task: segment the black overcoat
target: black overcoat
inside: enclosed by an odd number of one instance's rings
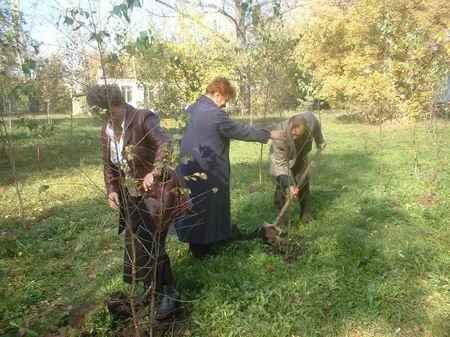
[[[266,143],[270,137],[270,132],[265,130],[251,127],[247,125],[234,122],[224,110],[220,109],[208,96],[202,96],[186,110],[187,115],[189,121],[185,129],[181,143],[181,155],[188,155],[191,159],[188,163],[181,166],[181,170],[184,176],[190,176],[196,173],[206,173],[207,180],[198,179],[186,181],[191,193],[191,197],[193,205],[191,213],[176,225],[177,235],[181,241],[197,244],[208,244],[229,238],[231,233],[230,220],[230,164],[229,157],[230,139]]]

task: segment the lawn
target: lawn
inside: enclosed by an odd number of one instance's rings
[[[303,336],[358,336],[423,336],[442,337],[450,335],[449,234],[449,130],[447,121],[438,121],[434,138],[430,121],[419,122],[417,129],[418,174],[414,173],[412,125],[386,124],[381,127],[366,125],[342,114],[325,113],[321,115],[324,136],[329,146],[311,176],[311,187],[315,222],[300,224],[297,204],[290,211],[292,240],[302,242],[305,248],[297,261],[289,263],[274,254],[259,240],[236,242],[222,248],[217,257],[199,262],[188,253],[187,247],[172,236],[169,244],[175,278],[189,315],[185,330],[185,336]],[[35,143],[17,126],[13,135],[16,148],[18,173],[26,210],[25,216],[21,219],[11,173],[3,152],[0,158],[0,326],[11,322],[38,332],[64,325],[67,314],[74,307],[95,300],[102,304],[110,292],[126,288],[121,279],[122,255],[122,237],[117,235],[116,216],[107,206],[103,186],[98,122],[89,118],[75,119],[72,138],[68,119],[55,119],[55,131],[43,145],[38,166]],[[268,145],[263,146],[264,174],[259,184],[259,144],[232,141],[231,150],[232,172],[232,220],[243,232],[250,233],[265,221],[272,221],[276,215],[273,206],[273,184],[268,173]],[[111,336],[110,319],[104,306],[92,314],[82,331],[72,331],[72,335]],[[279,116],[257,121],[257,125],[275,125]]]

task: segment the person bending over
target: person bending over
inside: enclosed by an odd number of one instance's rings
[[[276,209],[280,212],[286,200],[286,191],[289,187],[289,192],[294,196],[298,198],[300,205],[300,216],[302,221],[307,222],[312,220],[310,204],[309,177],[307,176],[303,183],[299,185],[301,176],[308,165],[308,160],[307,156],[312,148],[312,143],[314,139],[317,149],[324,150],[326,145],[319,122],[312,113],[308,112],[292,116],[290,119],[279,124],[276,129],[285,131],[286,137],[286,141],[273,141],[270,150],[269,158],[270,164],[270,173],[276,184],[274,200]]]

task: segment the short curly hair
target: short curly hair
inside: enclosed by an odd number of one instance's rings
[[[217,77],[212,80],[209,84],[206,91],[206,94],[211,94],[211,95],[217,92],[221,94],[224,98],[229,99],[234,99],[236,96],[236,92],[234,88],[228,79],[224,77]]]
[[[87,102],[90,107],[98,107],[102,109],[108,109],[112,106],[123,106],[125,102],[123,95],[118,85],[112,84],[107,84],[105,85],[97,85],[90,88],[86,98]]]

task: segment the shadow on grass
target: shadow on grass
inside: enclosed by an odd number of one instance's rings
[[[2,318],[39,331],[60,325],[71,308],[103,296],[106,289],[113,288],[121,274],[123,251],[121,247],[122,238],[117,235],[117,218],[109,211],[104,197],[93,197],[86,200],[53,206],[36,218],[25,222],[21,219],[12,217],[2,222],[2,228],[7,233],[14,233],[14,239],[9,239],[13,234],[7,234],[4,249],[0,250],[2,262],[2,276],[7,286],[0,297]],[[10,267],[4,269],[5,263]]]
[[[13,136],[13,142],[15,149],[16,169],[17,167],[19,180],[22,184],[36,176],[48,174],[55,170],[61,170],[75,168],[79,168],[81,162],[84,165],[101,165],[101,158],[100,125],[97,121],[90,119],[83,119],[77,120],[74,126],[72,138],[70,135],[70,128],[69,121],[65,120],[54,121],[55,131],[47,138],[42,140],[39,147],[40,159],[38,163],[38,153],[37,140],[31,136],[28,136],[24,128],[19,128]],[[0,169],[5,173],[0,180],[0,184],[5,186],[13,183],[11,171],[8,162],[5,157],[5,161],[0,162]]]
[[[224,248],[219,256],[206,261],[198,261],[188,257],[175,266],[185,298],[193,301],[190,308],[200,334],[215,331],[238,324],[240,312],[249,326],[258,326],[259,336],[270,336],[276,329],[279,336],[303,335],[308,336],[341,336],[347,333],[349,328],[353,328],[355,333],[360,329],[379,328],[380,334],[394,335],[401,330],[405,335],[417,334],[428,318],[423,306],[417,305],[425,300],[426,292],[419,278],[424,266],[414,261],[414,257],[406,264],[397,253],[385,226],[392,223],[406,223],[411,220],[408,214],[397,207],[399,200],[375,197],[373,193],[361,193],[361,188],[374,189],[373,183],[363,173],[375,169],[377,161],[361,153],[349,153],[344,155],[326,154],[322,164],[312,176],[313,209],[317,220],[305,226],[293,219],[293,238],[304,237],[308,242],[308,248],[296,263],[286,264],[280,257],[271,255],[266,247],[258,240],[247,242],[236,242]],[[258,163],[233,165],[231,174],[239,180],[234,188],[240,189],[233,194],[239,200],[234,204],[233,219],[243,219],[244,229],[255,228],[273,214],[273,183],[265,181],[262,185],[255,183]],[[240,335],[252,335],[250,330]],[[217,321],[219,315],[224,321]]]
[[[426,292],[418,277],[423,271],[425,262],[415,261],[415,252],[406,250],[412,257],[403,258],[395,248],[403,244],[399,235],[398,243],[391,241],[384,227],[393,223],[407,224],[413,220],[395,205],[402,200],[376,198],[374,192],[374,181],[364,174],[376,170],[376,160],[359,152],[342,154],[325,153],[323,160],[311,176],[312,203],[316,221],[306,226],[293,219],[293,236],[303,236],[308,242],[308,249],[296,263],[286,264],[279,256],[272,256],[261,241],[237,242],[227,247],[216,257],[206,261],[195,260],[187,254],[171,257],[178,287],[193,317],[193,329],[197,335],[206,336],[210,331],[229,335],[232,330],[243,336],[273,336],[276,330],[278,336],[344,336],[348,327],[377,327],[380,331],[379,335],[394,335],[399,327],[405,335],[428,320],[422,305]],[[18,270],[4,273],[11,284],[19,278],[22,284],[3,301],[9,314],[38,326],[55,325],[64,314],[65,307],[55,306],[49,310],[41,301],[63,297],[66,303],[82,303],[118,287],[114,280],[121,277],[122,250],[120,245],[123,238],[116,236],[116,219],[106,215],[109,211],[103,198],[96,197],[77,202],[55,206],[32,226],[16,229],[17,224],[10,220],[6,225],[20,233],[17,238],[21,246],[10,247],[4,259]],[[259,166],[257,162],[232,165],[233,222],[248,231],[256,229],[263,221],[272,220],[275,215],[273,204],[274,186],[265,168],[262,185],[258,183]],[[65,168],[76,167],[76,157],[85,150],[83,144],[76,144],[76,150]],[[13,253],[22,248],[26,258],[17,261]],[[63,153],[70,150],[62,143],[54,149]],[[118,264],[108,266],[110,257],[118,257]],[[419,246],[416,250],[426,257],[428,252]],[[92,158],[92,163],[98,163],[100,152]],[[108,246],[112,243],[119,245],[110,252]],[[68,287],[74,279],[79,288]],[[37,305],[37,312],[32,312],[31,305]]]
[[[376,170],[376,160],[370,156],[359,152],[342,154],[325,153],[310,173],[310,184],[313,215],[318,216],[322,213],[327,211],[327,208],[345,194],[358,193],[353,189],[369,183],[361,178],[361,174]],[[233,196],[239,199],[238,207],[233,210],[235,220],[239,225],[239,219],[245,219],[249,216],[253,219],[258,219],[261,224],[264,220],[263,216],[270,215],[269,219],[277,215],[274,205],[274,198],[275,184],[269,173],[268,163],[264,161],[262,184],[259,183],[259,163],[241,163],[232,165],[232,190]],[[298,202],[294,202],[292,206],[297,207]]]

